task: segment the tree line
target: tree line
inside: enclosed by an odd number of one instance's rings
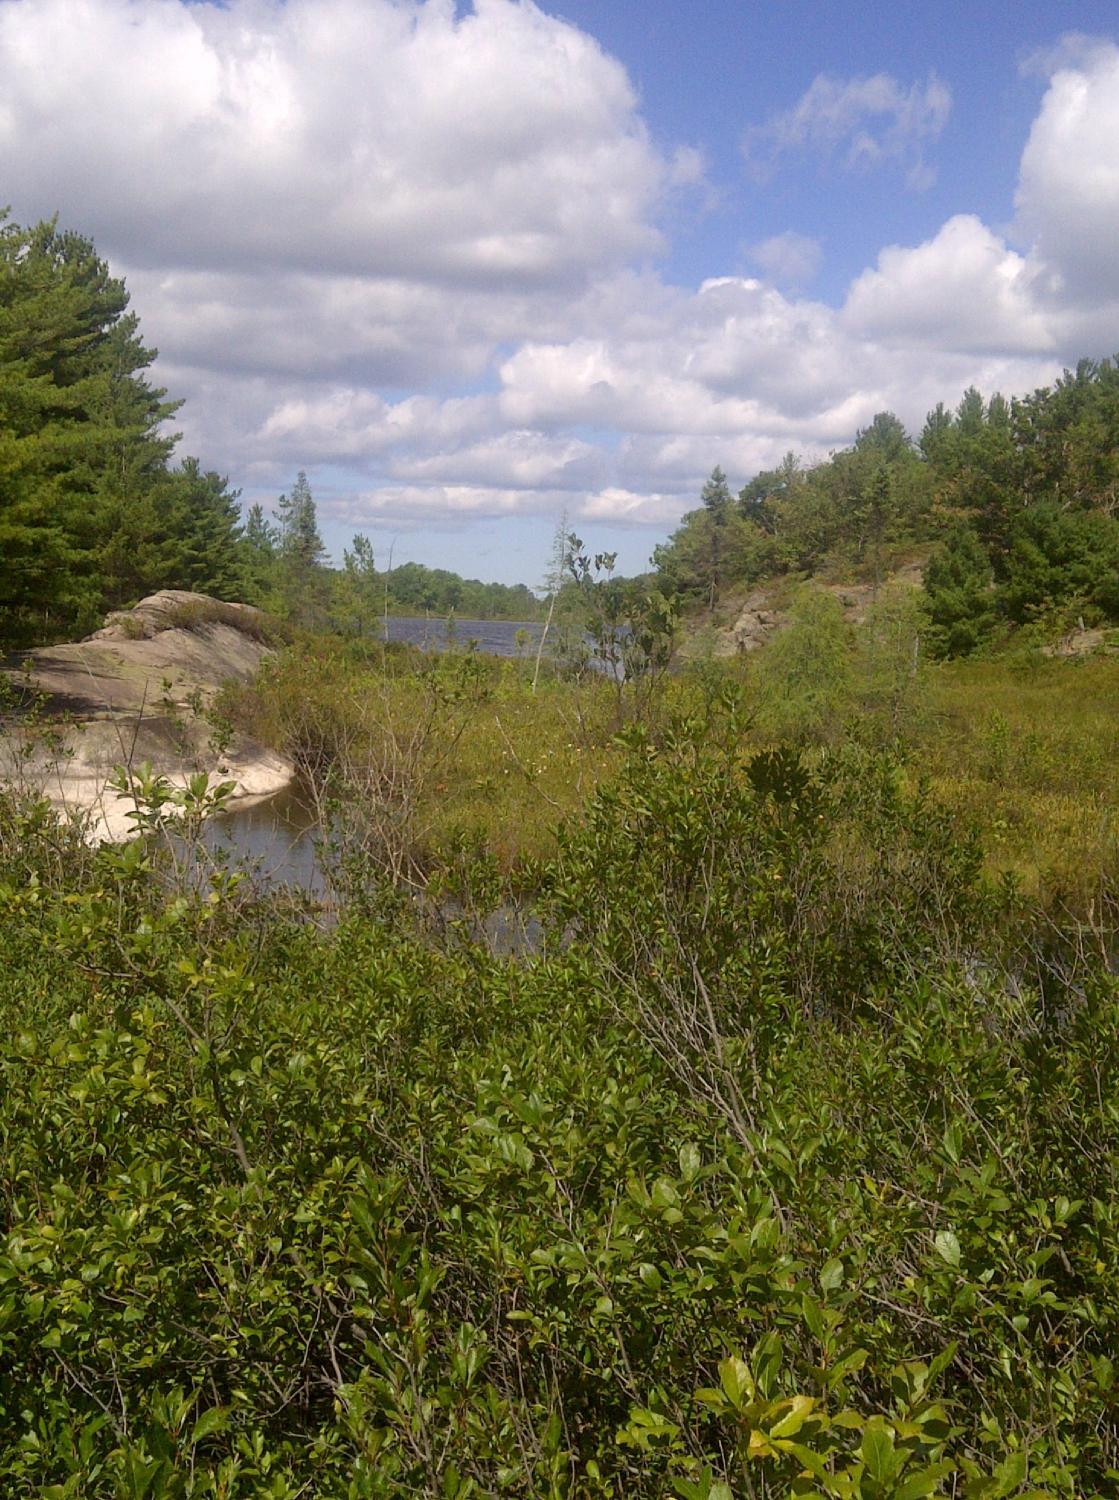
[[[147,377],[156,352],[143,343],[123,280],[112,275],[89,239],[47,221],[25,229],[0,214],[0,650],[63,638],[95,627],[105,614],[160,588],[183,588],[261,605],[298,625],[364,635],[385,612],[459,613],[469,617],[533,619],[541,607],[528,587],[490,584],[413,563],[379,571],[368,537],[356,535],[339,568],[331,567],[318,527],[314,499],[303,473],[269,516],[258,504],[242,519],[239,491],[195,457],[173,458],[178,438],[168,427],[180,404]],[[778,574],[854,568],[877,578],[908,548],[923,549],[929,644],[943,655],[965,654],[1009,627],[1063,612],[1095,621],[1119,619],[1119,365],[1107,359],[1082,362],[1050,386],[1013,400],[968,389],[954,410],[938,403],[915,442],[897,417],[884,411],[847,448],[812,466],[790,452],[775,469],[757,474],[735,495],[718,467],[703,489],[700,505],[654,554],[656,588],[679,603],[702,601],[712,608],[724,590]]]
[[[527,586],[487,583],[413,562],[378,570],[372,543],[364,533],[356,533],[339,569],[330,568],[318,528],[316,506],[306,474],[301,471],[290,493],[282,495],[270,519],[258,503],[249,510],[244,528],[245,584],[249,597],[272,613],[305,628],[330,630],[343,635],[375,635],[385,614],[463,615],[468,618],[533,620],[539,615],[540,602]]]
[[[813,466],[790,452],[775,469],[758,474],[735,495],[718,467],[702,490],[701,503],[654,556],[659,586],[669,593],[713,606],[725,589],[784,573],[819,574],[829,569],[858,570],[876,579],[909,548],[928,556],[924,579],[930,643],[942,656],[966,654],[1008,627],[1063,613],[1098,621],[1119,619],[1119,367],[1114,359],[1082,361],[1052,385],[1012,400],[969,388],[953,410],[937,404],[915,442],[895,414],[880,412],[850,447]]]
[[[179,436],[168,427],[180,405],[148,378],[157,351],[144,345],[123,279],[113,276],[89,239],[49,221],[22,228],[0,212],[0,651],[88,632],[106,615],[160,588],[180,588],[263,605],[295,623],[361,629],[387,609],[530,618],[538,606],[530,590],[485,583],[413,564],[380,575],[367,539],[356,537],[341,570],[330,567],[305,474],[280,499],[271,518],[257,505],[243,521],[239,491],[195,457],[173,458]]]

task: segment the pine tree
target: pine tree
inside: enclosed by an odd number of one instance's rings
[[[337,583],[337,595],[344,626],[360,637],[367,635],[375,627],[378,602],[378,582],[372,545],[365,535],[358,533],[353,538],[352,549],[345,549],[343,555],[343,571]]]
[[[173,439],[160,428],[176,408],[141,375],[155,356],[139,339],[136,318],[126,313],[128,294],[83,236],[59,231],[52,221],[25,230],[0,216],[0,638],[10,643],[47,638],[96,619],[106,606],[120,602],[137,586],[157,573],[155,489],[162,480]]]
[[[161,499],[164,563],[162,571],[167,585],[209,594],[225,600],[240,600],[245,592],[246,566],[238,491],[228,489],[228,480],[213,471],[203,471],[197,458],[189,457],[165,478]]]
[[[318,529],[316,507],[306,474],[301,470],[291,492],[280,496],[275,514],[278,527],[278,553],[281,599],[284,612],[297,623],[308,628],[320,627],[325,619],[328,583],[324,567],[326,550]]]

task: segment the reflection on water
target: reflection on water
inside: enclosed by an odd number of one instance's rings
[[[204,842],[210,850],[224,852],[231,868],[253,873],[266,887],[289,886],[319,897],[326,893],[326,884],[316,851],[317,826],[297,788],[292,788],[256,805],[232,811],[211,819],[204,831]]]
[[[315,843],[319,830],[298,790],[292,789],[256,806],[217,816],[207,824],[202,838],[207,848],[223,854],[230,869],[246,871],[266,889],[276,890],[286,887],[321,901],[330,895]],[[453,901],[437,906],[420,894],[416,898],[428,921],[464,932],[470,939],[483,942],[495,955],[527,957],[543,950],[543,927],[531,910],[511,905],[500,906],[478,922]]]
[[[320,897],[326,894],[327,886],[315,847],[319,829],[297,785],[287,791],[254,806],[235,809],[209,822],[203,839],[209,849],[225,852],[231,867],[255,873],[266,887],[290,886]],[[544,627],[538,622],[495,621],[390,616],[381,623],[386,640],[409,643],[431,651],[473,645],[483,653],[505,657],[530,656],[536,651]]]
[[[290,789],[252,807],[236,808],[209,821],[202,836],[207,849],[224,854],[230,868],[252,874],[266,888],[288,887],[324,899],[329,893],[317,846],[320,831],[306,795],[296,783]],[[541,623],[432,618],[389,617],[383,623],[388,641],[401,641],[434,651],[472,645],[484,653],[506,657],[533,656],[544,628]],[[538,952],[543,937],[536,919],[511,907],[492,912],[478,934],[498,953]],[[441,914],[448,923],[461,919],[463,914],[447,906]]]

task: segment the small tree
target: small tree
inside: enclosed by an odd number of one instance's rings
[[[571,544],[578,540],[568,532],[568,519],[566,509],[561,516],[554,534],[550,562],[545,584],[548,600],[547,616],[537,645],[531,689],[534,694],[537,688],[541,662],[550,629],[552,625],[558,598],[567,576],[572,552]]]
[[[839,603],[832,594],[806,585],[796,595],[787,625],[767,644],[759,660],[759,723],[777,737],[800,743],[834,737],[851,700],[853,683],[851,633]]]
[[[955,529],[929,561],[924,578],[925,599],[930,619],[929,638],[931,650],[939,657],[952,657],[969,654],[990,636],[996,624],[996,603],[992,585],[992,569],[989,557],[978,537],[970,527],[963,526]]]
[[[726,533],[733,514],[733,498],[721,467],[715,466],[701,493],[701,501],[706,523],[708,587],[709,606],[712,610],[726,575],[727,556]]]
[[[920,706],[922,641],[929,621],[920,590],[898,581],[886,586],[878,595],[857,632],[856,661],[861,708],[859,724],[875,740],[888,743],[902,739]]]
[[[305,471],[300,471],[291,492],[279,497],[276,514],[281,585],[284,605],[288,615],[298,623],[309,627],[320,623],[324,614],[326,579],[324,567],[326,550],[318,529],[316,507]]]
[[[337,594],[344,627],[361,638],[371,632],[377,617],[377,578],[373,548],[365,534],[357,533],[353,539],[352,549],[345,549],[343,555],[343,570],[337,585]]]

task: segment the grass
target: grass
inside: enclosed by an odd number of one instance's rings
[[[252,606],[228,603],[215,599],[200,599],[175,604],[166,611],[167,627],[195,631],[208,625],[217,624],[225,625],[254,640],[272,647],[290,642],[291,632],[280,620]]]
[[[1015,871],[1029,887],[1087,894],[1103,872],[1119,869],[1119,826],[1116,821],[1115,764],[1119,718],[1119,659],[1106,655],[1079,660],[1058,660],[1036,655],[946,663],[929,674],[929,721],[917,744],[917,756],[943,801],[975,819],[983,830],[992,867]]]
[[[458,655],[432,659],[404,650],[354,652],[322,647],[281,656],[251,689],[233,689],[224,706],[240,727],[300,760],[343,752],[377,768],[384,784],[410,778],[415,801],[414,829],[424,858],[454,846],[485,847],[507,875],[552,853],[557,823],[579,817],[594,787],[614,773],[621,760],[612,692],[605,682],[546,677],[533,695],[526,663]],[[1060,660],[1020,652],[1015,656],[931,665],[925,670],[902,727],[908,774],[928,781],[948,815],[978,824],[993,875],[1011,871],[1030,893],[1047,892],[1085,904],[1102,876],[1119,869],[1114,770],[1119,702],[1119,657]],[[689,667],[665,684],[656,712],[655,732],[675,713],[704,713],[705,696],[729,684],[757,703],[758,657]],[[832,738],[871,732],[856,695]],[[758,727],[748,731],[747,747],[763,749],[767,737]]]

